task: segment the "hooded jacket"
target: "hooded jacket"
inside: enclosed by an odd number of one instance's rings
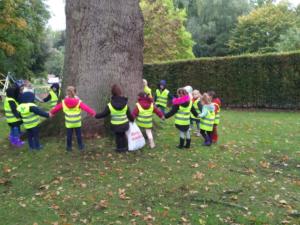
[[[171,111],[166,114],[165,117],[166,119],[171,117],[177,113],[180,107],[180,106],[187,107],[189,106],[190,102],[191,101],[189,96],[184,96],[180,98],[177,98],[176,103],[180,103],[181,104],[173,105]],[[188,125],[179,125],[175,124],[176,128],[184,132],[188,131],[190,126]],[[198,117],[198,114],[195,108],[192,105],[191,112],[195,117]]]
[[[80,103],[79,107],[90,115],[93,116],[97,115],[96,114],[95,110],[94,110],[87,105],[83,103],[80,99],[76,98],[74,98],[66,97],[64,100],[65,103],[68,108],[74,108]],[[58,104],[52,109],[51,109],[50,113],[54,115],[56,114],[63,109],[63,106],[62,102]]]
[[[149,97],[139,97],[138,99],[138,103],[140,104],[142,108],[147,110],[148,109],[152,106],[150,105],[153,104],[153,99]],[[154,112],[158,117],[163,118],[164,114],[155,106],[154,107]],[[133,111],[132,113],[132,117],[135,119],[139,114],[139,110],[137,106],[136,106]]]
[[[114,109],[119,110],[123,109],[128,103],[128,99],[122,96],[112,96],[111,101],[111,103]],[[113,132],[117,133],[121,133],[126,132],[129,128],[129,124],[127,121],[127,123],[120,125],[111,125]],[[107,105],[104,110],[100,113],[96,114],[95,118],[98,119],[100,119],[110,115],[111,113],[109,108],[108,105]],[[129,120],[129,121],[133,122],[134,120],[134,119],[131,114],[129,107],[126,113]]]
[[[214,104],[205,104],[207,105],[203,105],[202,111],[200,115],[198,116],[201,118],[202,118],[207,116],[208,112],[213,112],[215,111],[215,107]]]
[[[25,103],[34,103],[35,99],[35,95],[31,92],[27,92],[23,93],[20,97],[20,104]],[[45,112],[38,107],[36,106],[32,106],[29,108],[30,112],[31,112],[42,117],[49,118],[49,113]]]
[[[219,110],[221,106],[221,100],[218,98],[214,98],[212,102],[218,104],[216,105],[215,106],[215,112],[216,114]]]

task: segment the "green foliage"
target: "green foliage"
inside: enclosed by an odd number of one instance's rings
[[[213,90],[222,98],[225,106],[240,107],[255,107],[300,109],[300,97],[299,93],[300,81],[300,53],[290,53],[288,54],[277,54],[257,55],[217,58],[206,58],[197,60],[170,62],[159,64],[149,64],[144,66],[144,77],[152,84],[157,84],[160,79],[166,79],[168,83],[168,87],[175,93],[178,88],[189,84],[202,92]]]
[[[223,56],[229,54],[229,47],[225,44],[229,41],[230,32],[234,27],[237,21],[238,16],[248,13],[249,9],[249,4],[247,0],[228,0],[224,1],[220,0],[190,0],[187,9],[188,15],[187,28],[192,34],[193,39],[196,43],[193,49],[194,54],[198,57],[209,56]],[[181,0],[177,0],[174,4],[180,8],[180,4],[184,6],[187,5],[186,1]]]
[[[65,154],[65,138],[58,135],[54,138],[44,138],[40,141],[44,146],[43,151],[30,153],[27,147],[16,150],[10,148],[7,138],[9,128],[4,121],[0,121],[0,141],[1,145],[0,166],[0,193],[1,198],[0,217],[1,225],[29,224],[48,225],[62,224],[85,225],[131,224],[144,225],[148,224],[163,225],[173,224],[212,225],[234,224],[257,225],[269,224],[276,225],[288,220],[290,224],[299,224],[296,210],[300,210],[299,193],[299,140],[300,126],[296,125],[299,120],[299,113],[253,112],[239,112],[223,110],[219,131],[220,135],[220,143],[209,148],[202,147],[202,138],[192,137],[192,148],[188,151],[175,149],[179,137],[172,118],[160,124],[160,128],[155,130],[157,148],[152,150],[147,147],[135,153],[119,154],[113,151],[114,142],[106,138],[85,140],[86,152],[81,155],[76,148],[72,153]],[[294,212],[294,217],[290,215]]]
[[[298,50],[300,49],[300,28],[295,26],[295,27],[290,28],[285,34],[280,35],[280,39],[278,43],[276,43],[275,47],[277,51],[282,52],[284,52]]]
[[[49,47],[49,54],[47,59],[45,63],[45,68],[48,74],[54,74],[57,76],[62,77],[63,73],[64,60],[65,46],[65,31],[54,31],[48,30],[47,33],[48,33],[47,40]]]
[[[231,50],[236,54],[259,52],[263,53],[266,52],[272,52],[276,51],[275,45],[280,39],[280,35],[284,35],[290,28],[294,26],[298,19],[295,11],[289,8],[288,5],[289,4],[281,3],[276,5],[274,4],[268,4],[254,10],[248,15],[239,17],[237,26],[233,31],[229,41],[229,45]]]
[[[49,17],[49,13],[45,5],[44,0],[26,1],[28,0],[2,0],[0,3],[0,67],[3,73],[10,71],[19,76],[26,77],[30,77],[36,74],[42,73],[44,70],[43,66],[47,55],[47,47],[44,42],[44,28]]]
[[[144,31],[144,61],[148,63],[151,62],[157,62],[163,60],[168,60],[183,59],[194,58],[192,47],[194,43],[189,32],[187,32],[184,26],[184,23],[186,19],[186,15],[185,10],[179,10],[175,9],[174,5],[172,0],[158,0],[154,1],[148,0],[141,0],[141,7],[143,12],[145,24]]]

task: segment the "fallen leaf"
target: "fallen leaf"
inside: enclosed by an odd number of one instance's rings
[[[137,217],[141,216],[142,214],[137,210],[133,210],[131,214],[132,216]]]
[[[216,168],[218,166],[214,163],[210,162],[208,164],[208,168],[211,169]]]
[[[6,174],[10,173],[12,171],[10,167],[6,165],[4,165],[2,169],[3,173]]]
[[[193,179],[198,180],[202,180],[204,178],[205,174],[201,172],[195,172],[197,173],[193,175]]]
[[[100,210],[104,209],[108,207],[108,201],[106,200],[101,200],[95,207],[96,210]]]
[[[269,168],[270,167],[270,163],[266,161],[260,161],[260,166],[263,168]]]

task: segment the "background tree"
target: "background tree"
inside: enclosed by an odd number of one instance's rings
[[[183,26],[186,19],[186,14],[184,9],[176,10],[173,4],[173,0],[158,0],[154,1],[146,0],[141,0],[141,6],[143,13],[145,22],[144,33],[144,37],[145,41],[144,46],[144,61],[147,63],[155,62],[164,60],[168,60],[185,59],[194,58],[192,50],[194,43],[190,33],[185,30],[187,29]]]
[[[142,89],[143,53],[143,18],[139,4],[139,0],[116,0],[112,1],[102,0],[66,0],[66,48],[63,84],[63,89],[70,85],[76,86],[79,98],[98,111],[102,110],[110,100],[111,92],[111,85],[116,84],[121,85],[125,96],[129,97],[131,105],[136,101],[137,95]],[[87,134],[94,133],[101,128],[97,124],[103,124],[101,120],[97,123],[94,118],[89,119],[84,117],[84,129]],[[50,123],[48,131],[53,130],[57,133],[57,123]],[[54,129],[50,129],[52,124]]]
[[[33,76],[34,74],[38,74],[44,71],[44,63],[47,56],[47,47],[44,43],[45,36],[44,29],[49,18],[49,14],[43,0],[37,0],[33,1],[21,0],[16,1],[10,0],[2,0],[0,3],[0,67],[3,72],[13,72],[17,75],[28,78]]]
[[[280,52],[284,52],[298,50],[300,49],[300,28],[296,26],[291,28],[284,34],[280,35],[279,42],[278,41],[275,45],[275,49]]]
[[[249,9],[249,4],[247,0],[225,0],[227,1],[219,0],[190,0],[187,10],[188,14],[187,28],[192,34],[193,39],[196,43],[193,49],[194,54],[198,57],[209,56],[223,56],[229,54],[229,47],[225,44],[228,42],[230,35],[230,31],[234,28],[237,21],[238,16],[248,13]],[[182,2],[183,6],[187,3]]]
[[[236,28],[233,31],[229,41],[229,45],[231,50],[236,54],[259,52],[263,53],[268,52],[276,51],[275,45],[279,40],[281,35],[285,34],[288,30],[296,24],[297,20],[297,16],[294,10],[289,8],[288,4],[284,3],[276,4],[268,4],[254,10],[248,15],[242,16],[238,19],[238,23]]]

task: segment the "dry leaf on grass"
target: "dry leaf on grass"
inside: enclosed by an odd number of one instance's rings
[[[131,214],[132,216],[137,217],[141,216],[142,214],[137,210],[133,210]]]
[[[197,171],[199,172],[197,172],[193,175],[193,179],[198,180],[202,180],[204,178],[205,174],[201,172]]]
[[[266,161],[260,161],[260,166],[263,168],[270,168],[270,163]]]
[[[95,207],[96,210],[100,210],[104,209],[108,207],[108,201],[106,200],[101,200]]]

